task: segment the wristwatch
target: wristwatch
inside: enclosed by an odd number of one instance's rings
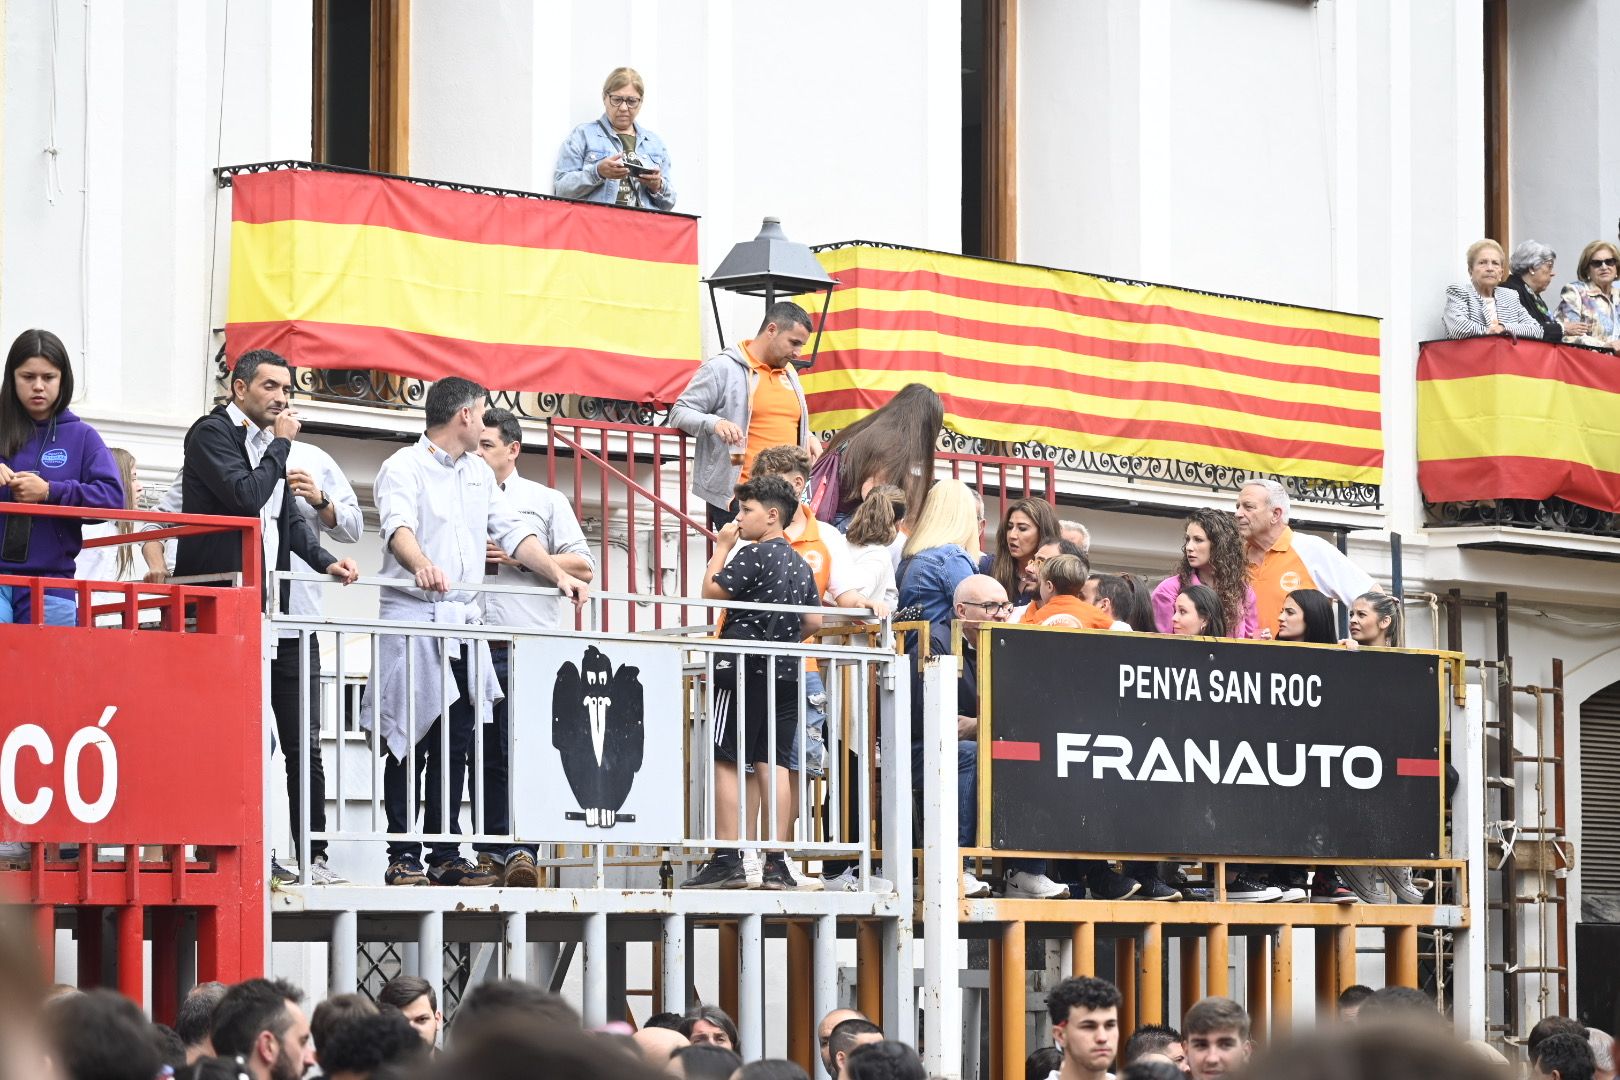
[[[321,511],[332,505],[328,494],[323,491],[323,499],[318,503],[311,504],[314,510]]]

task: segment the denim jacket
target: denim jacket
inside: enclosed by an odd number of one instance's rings
[[[650,193],[631,176],[622,181],[602,178],[596,171],[599,161],[623,152],[623,146],[605,114],[595,121],[582,124],[575,128],[560,149],[554,173],[554,193],[559,196],[604,204],[616,204],[620,183],[631,183],[635,186],[637,206],[668,211],[675,207],[676,194],[672,184],[669,153],[661,140],[652,130],[636,125],[636,154],[658,166],[662,176],[662,186],[657,194]]]

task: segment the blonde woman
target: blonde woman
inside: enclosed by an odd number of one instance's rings
[[[1612,350],[1620,349],[1620,295],[1614,286],[1620,271],[1620,249],[1607,241],[1592,241],[1583,249],[1577,264],[1578,281],[1563,286],[1557,313],[1557,319],[1587,324],[1587,333],[1572,339],[1579,344]]]
[[[929,492],[909,534],[897,576],[899,600],[902,607],[920,606],[927,621],[944,626],[952,622],[955,590],[962,581],[975,574],[981,553],[979,538],[984,525],[980,499],[961,480],[940,480]]]
[[[1524,308],[1517,294],[1504,286],[1508,261],[1502,247],[1495,240],[1483,239],[1470,245],[1466,254],[1466,265],[1470,281],[1447,286],[1443,322],[1447,335],[1454,339],[1476,336],[1505,334],[1541,340],[1543,332],[1541,326]]]
[[[654,132],[636,123],[646,96],[644,80],[633,68],[621,67],[611,72],[602,86],[603,116],[575,128],[559,151],[554,173],[554,193],[562,197],[612,205],[672,210],[677,197],[670,180],[669,150]]]

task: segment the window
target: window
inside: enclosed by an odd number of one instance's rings
[[[961,0],[962,133],[962,253],[1011,260],[1017,255],[1017,0]]]

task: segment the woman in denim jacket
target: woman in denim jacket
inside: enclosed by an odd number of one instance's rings
[[[619,67],[609,75],[603,86],[604,114],[599,118],[576,127],[562,146],[555,166],[554,193],[563,197],[599,203],[668,210],[675,207],[676,195],[669,178],[670,161],[667,149],[657,134],[634,123],[646,95],[642,78],[633,68]],[[628,153],[646,164],[646,169],[632,168],[624,161]]]

